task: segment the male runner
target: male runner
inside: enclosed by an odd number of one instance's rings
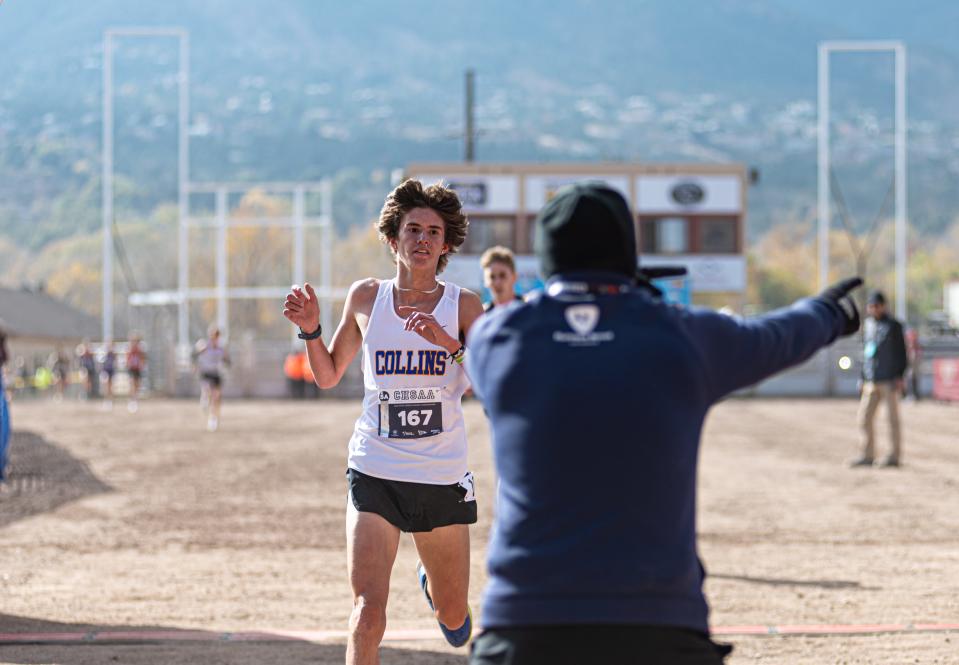
[[[472,622],[467,603],[469,574],[469,525],[477,520],[472,477],[467,468],[467,451],[461,398],[469,383],[463,364],[465,335],[483,310],[478,295],[436,278],[465,239],[468,223],[455,192],[439,184],[425,187],[416,180],[406,180],[388,195],[378,221],[379,238],[389,246],[396,262],[396,277],[390,280],[366,279],[354,283],[349,290],[342,319],[328,348],[320,336],[319,306],[312,286],[293,287],[285,302],[284,315],[301,329],[316,383],[321,389],[335,386],[358,351],[362,350],[365,393],[362,411],[349,444],[347,526],[348,570],[354,598],[346,655],[347,665],[377,665],[378,646],[384,634],[390,577],[401,532],[411,532],[421,561],[416,573],[447,641],[461,647],[471,636]]]
[[[221,406],[222,388],[222,371],[224,366],[230,363],[229,355],[226,348],[220,341],[220,332],[216,324],[209,326],[207,339],[198,341],[195,347],[194,360],[201,383],[201,404],[207,413],[207,431],[214,431],[218,429]]]
[[[510,249],[502,246],[495,246],[486,250],[481,256],[480,261],[483,271],[484,285],[490,292],[492,300],[483,307],[487,312],[498,306],[506,305],[521,299],[515,292],[517,278],[514,254]]]
[[[473,644],[473,665],[634,665],[640,663],[719,665],[729,649],[710,641],[701,565],[696,548],[696,468],[701,429],[709,407],[726,395],[803,360],[839,336],[852,334],[859,328],[859,314],[846,294],[862,280],[847,280],[815,297],[753,320],[742,320],[708,310],[668,305],[638,281],[634,220],[622,195],[602,185],[579,185],[564,189],[547,204],[536,220],[536,245],[547,287],[528,302],[495,310],[481,319],[469,337],[471,379],[489,415],[499,485],[496,518],[489,550],[489,582],[483,602],[483,632]]]

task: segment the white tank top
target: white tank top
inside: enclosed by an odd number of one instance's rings
[[[415,332],[404,330],[405,320],[395,312],[393,292],[394,280],[383,280],[380,284],[362,345],[363,354],[364,394],[362,413],[357,421],[349,446],[349,467],[369,475],[383,479],[444,485],[458,483],[467,472],[467,448],[461,398],[470,384],[463,366],[451,360],[446,350],[430,343]],[[446,282],[442,297],[432,313],[450,335],[457,337],[459,329],[458,315],[460,287]]]

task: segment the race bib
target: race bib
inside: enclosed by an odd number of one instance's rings
[[[438,435],[443,431],[442,414],[441,388],[399,388],[379,391],[380,411],[379,435],[388,438],[422,438]]]

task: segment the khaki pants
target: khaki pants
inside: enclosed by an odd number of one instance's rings
[[[881,402],[885,403],[889,421],[892,449],[888,458],[899,461],[901,457],[901,434],[899,414],[899,392],[895,381],[884,381],[882,382],[865,382],[863,388],[858,415],[858,420],[861,433],[861,454],[863,458],[870,459],[875,458],[875,447],[874,420],[877,408]]]

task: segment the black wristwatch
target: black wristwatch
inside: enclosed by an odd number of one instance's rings
[[[300,333],[296,336],[300,339],[307,340],[312,340],[321,337],[322,333],[322,327],[319,323],[317,328],[314,332],[310,333],[304,332],[302,328],[300,328]]]

